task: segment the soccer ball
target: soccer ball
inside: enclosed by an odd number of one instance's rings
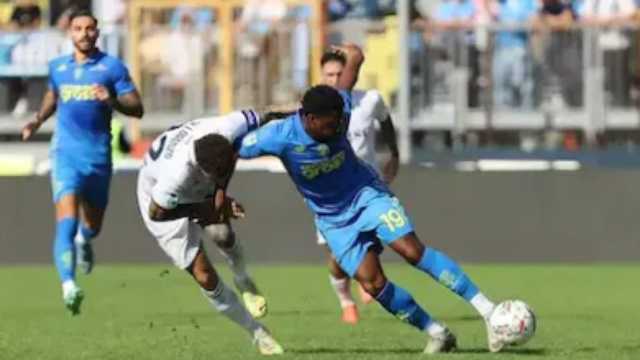
[[[520,300],[507,300],[497,305],[490,317],[489,321],[489,325],[492,331],[501,342],[506,345],[520,345],[525,343],[532,338],[536,330],[536,316],[526,303]]]

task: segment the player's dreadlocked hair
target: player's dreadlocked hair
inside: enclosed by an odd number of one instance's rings
[[[221,135],[217,134],[209,134],[195,141],[195,157],[196,161],[207,173],[220,176],[226,174],[233,165],[233,149],[229,141]]]
[[[342,116],[344,108],[344,102],[339,92],[333,87],[325,85],[318,85],[307,90],[302,99],[302,110],[303,114],[324,115],[336,114]]]
[[[345,55],[343,53],[335,51],[327,51],[322,55],[320,63],[322,67],[323,66],[327,63],[333,61],[341,63],[343,66],[346,65],[347,60]]]

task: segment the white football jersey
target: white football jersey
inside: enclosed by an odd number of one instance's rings
[[[356,155],[367,163],[379,172],[376,161],[375,150],[375,121],[382,122],[388,117],[389,111],[382,97],[378,91],[372,90],[363,91],[355,89],[352,93],[352,100],[353,104],[347,136]]]
[[[201,202],[215,193],[216,185],[196,164],[195,155],[194,141],[209,134],[219,134],[227,138],[235,147],[239,146],[242,139],[247,133],[257,128],[259,124],[259,118],[257,113],[253,111],[240,111],[217,117],[196,119],[166,131],[156,138],[145,156],[144,163],[139,175],[141,179],[141,191],[150,192],[152,200],[164,209],[172,209],[181,204],[185,204]]]

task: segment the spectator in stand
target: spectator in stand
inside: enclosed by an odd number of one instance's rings
[[[547,85],[551,85],[553,78],[557,79],[556,84],[561,89],[562,97],[558,99],[565,104],[574,107],[580,106],[581,102],[582,88],[581,82],[582,76],[582,70],[579,46],[579,40],[575,33],[570,30],[575,21],[575,14],[571,5],[561,0],[542,0],[540,10],[534,21],[534,27],[543,40],[543,67]],[[554,105],[559,102],[553,101]]]
[[[630,78],[629,74],[630,42],[626,35],[620,30],[615,28],[631,23],[637,9],[634,0],[585,0],[580,12],[584,24],[601,27],[598,39],[599,46],[604,52],[604,60],[606,73],[605,78],[605,88],[608,94],[608,104],[614,106],[628,106],[630,102]]]
[[[529,36],[526,30],[505,30],[497,32],[496,39],[493,69],[494,91],[494,99],[497,106],[518,107],[533,107],[533,82],[531,58],[529,48]],[[508,25],[527,25],[534,17],[536,10],[536,0],[498,0],[498,17],[499,24]]]
[[[11,15],[10,29],[16,31],[22,31],[26,32],[35,30],[41,26],[42,15],[40,7],[32,0],[16,0],[14,8]],[[27,114],[29,107],[27,96],[28,85],[27,80],[21,77],[7,78],[8,82],[9,95],[13,98],[9,100],[14,105],[12,115],[17,118],[21,118]]]

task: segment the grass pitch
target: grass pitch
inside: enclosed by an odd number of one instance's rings
[[[91,276],[79,279],[87,297],[81,315],[73,318],[63,308],[59,287],[53,267],[0,267],[0,359],[241,359],[260,358],[242,331],[210,309],[191,279],[171,266],[111,266],[99,265]],[[628,265],[559,266],[555,265],[523,266],[519,265],[481,266],[465,266],[466,270],[485,292],[494,299],[521,298],[530,304],[537,314],[539,327],[536,337],[525,346],[497,354],[487,353],[484,327],[471,308],[421,273],[401,264],[386,265],[388,277],[412,292],[420,303],[433,315],[447,323],[459,337],[459,353],[435,356],[439,359],[640,359],[640,331],[636,326],[640,321],[640,266]],[[425,359],[421,352],[426,340],[423,335],[389,315],[376,304],[361,307],[361,321],[356,327],[340,324],[337,302],[329,287],[326,269],[321,266],[253,266],[252,271],[269,301],[270,312],[264,321],[288,352],[281,359]],[[228,273],[220,263],[218,268],[230,284]]]

